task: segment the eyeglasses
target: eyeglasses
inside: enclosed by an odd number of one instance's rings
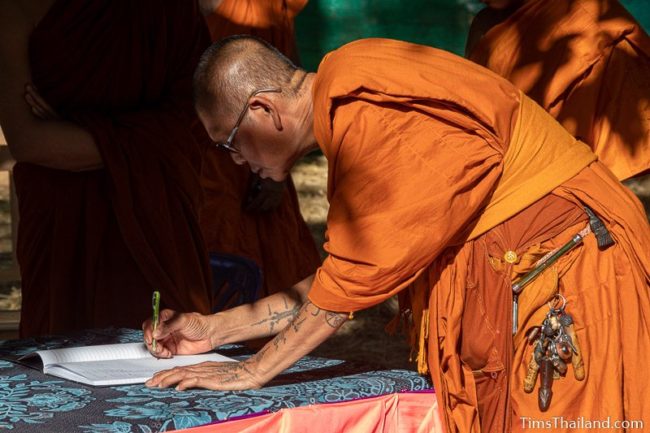
[[[215,143],[215,146],[220,149],[233,153],[240,153],[240,150],[233,146],[233,141],[239,129],[241,123],[249,107],[251,98],[261,93],[273,92],[274,93],[280,93],[282,90],[279,88],[267,88],[255,90],[251,93],[246,100],[244,107],[239,116],[230,134],[225,142],[219,142]]]

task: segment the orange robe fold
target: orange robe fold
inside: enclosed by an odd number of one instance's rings
[[[210,312],[210,274],[198,220],[201,193],[199,174],[201,157],[199,145],[193,137],[192,126],[196,121],[191,100],[192,72],[209,39],[196,5],[182,0],[161,3],[147,0],[134,3],[74,0],[55,2],[31,35],[29,51],[33,81],[43,95],[59,113],[91,132],[103,159],[104,169],[81,172],[54,170],[30,164],[16,164],[14,173],[21,215],[17,253],[21,269],[23,295],[20,333],[24,336],[92,327],[115,326],[138,327],[151,313],[151,291],[160,290],[163,306],[183,311]]]
[[[330,209],[326,250],[330,254],[316,274],[309,299],[323,309],[346,312],[369,307],[397,293],[412,300],[412,319],[436,390],[446,431],[469,433],[522,431],[526,419],[545,420],[554,417],[621,420],[650,419],[650,407],[643,396],[650,374],[642,365],[650,350],[650,231],[640,203],[596,158],[587,145],[576,140],[547,113],[503,78],[473,63],[443,51],[402,42],[378,39],[353,42],[327,55],[320,65],[314,85],[314,133],[328,160]],[[549,412],[541,413],[537,406],[537,387],[532,395],[523,392],[523,380],[532,347],[522,338],[531,327],[539,324],[548,310],[546,302],[559,292],[567,298],[576,326],[588,375],[582,383],[573,378],[570,366],[568,375],[554,382],[554,395]],[[564,244],[587,225],[584,205],[591,207],[604,221],[617,243],[600,252],[592,235],[526,288],[520,297],[519,331],[512,337],[512,283],[546,253]],[[503,255],[510,250],[518,257],[515,263],[506,262]],[[578,431],[559,426],[552,431]]]
[[[263,276],[262,295],[268,295],[289,287],[314,273],[320,263],[320,257],[312,236],[300,212],[298,197],[292,179],[288,177],[281,204],[275,210],[259,213],[246,211],[243,207],[251,174],[248,166],[237,166],[229,155],[215,148],[210,141],[206,139],[204,149],[205,160],[201,180],[205,194],[205,205],[201,213],[201,227],[210,251],[239,255],[254,260],[261,269]],[[205,18],[213,40],[236,34],[251,34],[266,40],[292,59],[296,59],[293,18],[306,4],[305,0],[281,0],[269,1],[247,0],[224,0],[215,12]]]
[[[650,170],[650,39],[641,26],[616,0],[529,0],[506,19],[489,30],[469,54],[469,58],[508,79],[542,106],[572,134],[590,145],[599,158],[621,180],[645,173]]]

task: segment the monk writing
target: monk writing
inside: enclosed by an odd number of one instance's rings
[[[197,217],[201,196],[199,177],[201,154],[191,130],[196,121],[191,101],[192,73],[200,55],[210,41],[197,6],[184,0],[166,2],[142,1],[137,2],[32,0],[23,2],[2,1],[0,10],[0,122],[16,164],[14,171],[20,214],[17,252],[22,282],[21,336],[26,336],[103,326],[138,326],[142,317],[150,314],[152,290],[160,290],[164,303],[182,311],[210,312],[210,275]]]
[[[576,140],[540,107],[504,79],[471,62],[441,50],[397,41],[378,39],[355,41],[327,55],[314,75],[297,68],[268,45],[250,38],[232,38],[212,46],[203,56],[195,75],[195,100],[200,119],[212,139],[233,152],[236,161],[244,160],[262,176],[283,180],[294,160],[319,145],[328,159],[328,257],[319,268],[309,291],[289,291],[212,316],[164,311],[155,337],[159,344],[155,356],[164,357],[210,349],[224,343],[271,334],[276,337],[247,361],[223,365],[205,364],[157,373],[148,386],[204,387],[214,389],[259,388],[336,331],[351,313],[374,305],[399,292],[409,301],[415,341],[420,348],[419,370],[429,372],[436,389],[441,418],[448,432],[522,432],[526,418],[650,419],[650,406],[643,396],[650,374],[644,364],[650,349],[650,251],[650,229],[637,199],[615,179],[585,144]],[[540,328],[549,312],[561,310],[553,301],[559,299],[574,322],[564,324],[580,344],[580,361],[575,374],[547,375],[530,394],[522,389],[535,345],[528,343],[528,333]],[[577,236],[581,242],[565,252],[515,296],[511,286]],[[145,343],[152,343],[151,322],[144,322]],[[552,381],[553,398],[543,392]]]
[[[487,7],[479,13],[473,21],[468,40],[466,53],[469,58],[508,79],[551,114],[572,134],[591,146],[598,157],[621,180],[647,173],[650,169],[650,39],[642,27],[617,0],[486,0]]]

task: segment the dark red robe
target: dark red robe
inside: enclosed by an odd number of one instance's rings
[[[206,253],[198,223],[201,189],[199,178],[201,159],[200,150],[191,129],[197,126],[191,99],[192,73],[200,55],[210,40],[195,2],[184,0],[153,1],[57,0],[31,34],[29,53],[33,82],[47,101],[61,114],[91,132],[103,158],[104,169],[82,172],[67,172],[24,163],[15,165],[14,173],[19,202],[20,217],[17,253],[21,270],[23,297],[20,333],[24,336],[91,327],[114,326],[138,327],[151,313],[151,291],[160,290],[163,306],[183,311],[210,312],[210,279]]]

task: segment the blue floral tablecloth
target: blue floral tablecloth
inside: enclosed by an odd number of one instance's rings
[[[399,392],[427,390],[431,387],[428,380],[409,370],[383,370],[363,365],[321,358],[305,357],[262,389],[237,392],[219,392],[203,390],[176,391],[172,389],[150,389],[140,385],[104,387],[90,387],[54,377],[7,360],[38,350],[86,345],[142,341],[142,332],[129,329],[102,329],[64,336],[41,337],[32,339],[0,341],[0,428],[20,432],[79,433],[148,433],[178,430],[248,415],[313,404],[347,401]],[[218,352],[236,359],[243,359],[251,354],[248,350],[240,346],[223,346]]]

